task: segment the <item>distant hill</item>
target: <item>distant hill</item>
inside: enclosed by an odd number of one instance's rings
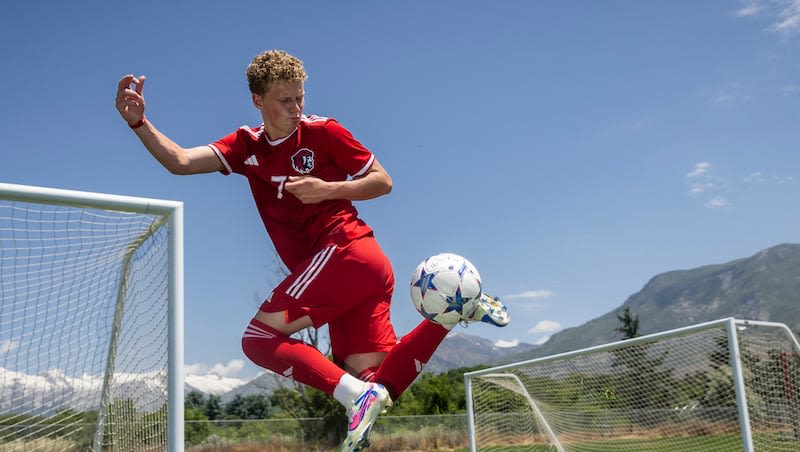
[[[272,372],[267,371],[253,379],[231,389],[225,392],[221,392],[214,394],[220,396],[220,399],[224,404],[234,399],[236,395],[247,396],[262,394],[266,395],[271,393],[277,389],[283,387],[292,387],[293,383],[287,378]]]
[[[512,347],[499,347],[487,339],[458,332],[452,332],[446,337],[425,367],[425,372],[440,373],[454,368],[469,367],[500,362],[506,357],[535,350],[538,346],[533,344],[521,343]]]
[[[622,334],[614,330],[621,325],[617,317],[627,306],[639,319],[639,334],[644,335],[729,317],[751,320],[782,322],[795,332],[800,331],[800,244],[783,244],[760,251],[752,256],[721,264],[703,266],[695,269],[671,271],[655,276],[638,292],[628,298],[619,308],[577,327],[566,329],[552,336],[545,344],[533,351],[520,353],[504,361],[510,362],[560,353],[621,340]]]

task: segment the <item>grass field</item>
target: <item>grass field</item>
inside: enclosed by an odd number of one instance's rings
[[[743,445],[739,433],[730,435],[707,435],[688,437],[670,437],[643,439],[605,440],[588,441],[579,443],[564,444],[564,448],[571,452],[589,452],[610,450],[617,452],[663,452],[686,451],[743,451]],[[790,435],[782,434],[762,433],[754,435],[753,440],[755,449],[761,451],[795,451],[800,450],[800,441]],[[480,447],[478,451],[485,452],[551,452],[556,451],[555,447],[545,444],[537,445],[516,445]],[[454,452],[468,452],[469,448],[462,448]]]
[[[616,452],[663,452],[686,451],[708,451],[712,450],[723,451],[742,451],[741,441],[737,434],[732,436],[714,437],[703,436],[699,437],[674,437],[647,439],[611,440],[604,441],[600,440],[577,443],[565,444],[565,449],[572,451],[597,451],[612,450]],[[550,445],[522,445],[518,446],[503,446],[480,448],[481,452],[514,452],[518,451],[551,452],[556,451],[556,448]],[[461,449],[457,452],[467,452],[469,449]]]

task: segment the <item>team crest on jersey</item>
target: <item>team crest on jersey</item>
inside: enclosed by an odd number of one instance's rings
[[[300,148],[292,157],[292,168],[299,173],[303,174],[307,174],[311,172],[314,168],[314,153],[311,149],[305,148]]]

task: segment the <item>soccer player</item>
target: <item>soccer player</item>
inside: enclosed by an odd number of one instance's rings
[[[373,235],[372,229],[361,219],[351,201],[372,199],[390,193],[393,181],[374,155],[333,118],[303,115],[306,73],[301,60],[283,51],[273,50],[256,55],[246,70],[253,105],[260,113],[263,123],[256,127],[244,126],[210,144],[191,148],[183,148],[157,130],[145,115],[144,76],[126,75],[119,81],[115,107],[154,158],[173,174],[183,175],[214,172],[242,174],[248,180],[259,214],[276,250],[290,273],[267,297],[247,327],[242,338],[243,351],[255,364],[330,394],[347,408],[349,417],[348,432],[341,450],[359,450],[369,444],[366,433],[381,412],[411,384],[453,325],[445,325],[425,320],[398,342],[390,318],[390,304],[394,286],[393,269]],[[482,321],[500,326],[509,323],[506,308],[496,299],[485,295],[464,308],[463,322]],[[290,336],[310,326],[317,328],[329,325],[333,362],[312,346]]]

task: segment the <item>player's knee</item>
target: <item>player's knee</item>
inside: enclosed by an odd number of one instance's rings
[[[387,354],[387,352],[369,352],[365,353],[351,354],[344,359],[345,369],[353,369],[355,375],[360,375],[365,369],[378,368],[383,361]]]
[[[288,336],[309,327],[313,325],[309,315],[301,316],[290,322],[287,323],[288,311],[270,312],[259,310],[255,315],[254,320],[258,321],[281,334]]]
[[[275,329],[256,319],[252,319],[245,330],[242,337],[242,349],[245,355],[254,362],[258,362],[258,356],[262,355],[266,349],[273,340],[279,337],[286,337],[286,335]]]

